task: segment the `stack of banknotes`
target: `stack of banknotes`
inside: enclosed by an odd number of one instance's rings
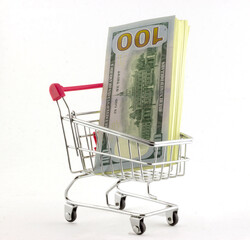
[[[106,57],[105,71],[100,118],[100,125],[132,136],[140,139],[144,139],[156,142],[177,139],[179,139],[183,97],[184,74],[187,42],[189,31],[189,26],[187,20],[179,20],[174,16],[160,18],[143,21],[110,28],[109,32]],[[105,136],[101,133],[97,134],[98,140],[97,151],[109,153],[126,158],[139,159],[142,161],[151,162],[155,161],[155,149],[141,145],[138,154],[138,144],[132,141],[128,147],[128,140],[122,138],[118,139],[112,136]],[[118,158],[105,156],[96,154],[95,173],[115,171],[125,170],[129,171],[131,168],[131,162],[122,161],[122,167]],[[177,156],[177,149],[174,149],[171,160],[176,160]],[[163,155],[159,150],[157,158],[160,162],[162,159]],[[165,158],[171,158],[168,154]]]

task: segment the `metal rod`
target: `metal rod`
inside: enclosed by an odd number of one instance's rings
[[[147,193],[150,198],[153,199],[157,200],[157,197],[154,195],[150,193],[150,183],[152,182],[147,182]]]
[[[157,163],[158,147],[155,148],[154,157],[154,163]],[[155,172],[156,165],[153,165],[153,171],[152,180],[154,180]]]
[[[82,147],[81,140],[79,136],[79,129],[77,124],[74,124],[75,129],[76,137],[78,144],[79,147],[77,148],[81,148]],[[79,150],[79,153],[83,169],[84,170],[86,170],[85,160],[83,151]]]
[[[139,143],[137,143],[138,156],[140,161],[140,165],[141,177],[143,181],[144,179],[143,170],[142,166],[142,162],[140,148]]]
[[[120,146],[118,137],[116,135],[116,139],[117,149],[119,157],[120,157],[121,155],[120,150]],[[124,178],[124,174],[122,160],[119,158],[120,162],[120,166],[122,175],[122,178]]]
[[[132,161],[133,156],[132,157],[131,144],[129,139],[128,142],[128,147],[129,153],[129,157]],[[131,172],[133,178],[134,176],[134,167],[133,162],[131,162]]]
[[[92,170],[94,171],[94,167],[93,163],[92,156],[91,157],[92,153],[91,155],[89,151],[89,155],[91,163]],[[86,140],[87,145],[88,149],[90,149],[90,145],[89,142],[88,137],[86,137]],[[84,127],[84,131],[86,136],[88,135],[87,134],[86,127]]]
[[[72,169],[70,159],[69,151],[67,145],[68,147],[67,140],[65,131],[64,124],[62,118],[61,109],[59,104],[58,101],[56,101],[59,111],[61,124],[63,132],[64,139],[66,148],[67,155],[69,168],[72,173]]]
[[[74,143],[74,144],[76,148],[75,151],[76,149],[76,155],[79,156],[79,155],[78,151],[75,137],[73,129],[73,116],[71,116],[70,110],[66,101],[64,97],[62,98],[68,111],[69,118],[71,130],[72,131],[72,135]]]
[[[166,146],[161,148],[163,148],[163,162],[165,162],[166,161],[167,163],[167,147]],[[164,167],[164,163],[163,165],[162,163],[161,168],[160,181],[162,178],[163,171]]]
[[[109,138],[109,134],[105,134],[106,136],[108,148],[108,152],[112,151],[111,150],[111,148]],[[109,163],[110,161],[110,164],[112,171],[113,176],[115,176],[114,172],[114,168],[113,164],[112,157],[108,158],[110,159]]]

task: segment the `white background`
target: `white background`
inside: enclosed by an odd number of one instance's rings
[[[68,170],[64,145],[56,104],[50,98],[48,88],[51,83],[58,82],[64,86],[77,85],[102,82],[103,78],[108,27],[146,19],[174,15],[181,19],[189,19],[190,29],[186,67],[182,131],[194,137],[194,142],[189,149],[189,156],[193,160],[188,163],[185,177],[160,182],[154,185],[152,190],[162,198],[179,205],[180,223],[173,228],[167,225],[164,217],[160,216],[144,219],[148,229],[142,237],[146,239],[250,239],[250,198],[249,194],[250,170],[249,145],[249,86],[250,72],[249,61],[250,45],[249,22],[250,2],[246,0],[211,0],[207,1],[189,0],[120,1],[74,0],[0,0],[0,7],[0,142],[0,238],[5,240],[16,239],[138,239],[133,233],[127,216],[83,208],[78,210],[78,219],[72,224],[65,222],[63,214],[63,191],[72,177]],[[104,192],[114,180],[96,177],[82,182],[83,186],[78,189],[82,198],[89,202],[104,201]],[[100,106],[100,90],[92,90],[88,97],[82,91],[81,110],[96,109]]]

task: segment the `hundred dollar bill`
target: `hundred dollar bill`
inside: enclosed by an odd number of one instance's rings
[[[99,125],[139,138],[154,141],[159,141],[168,140],[169,132],[169,124],[171,92],[172,65],[175,22],[175,16],[167,17],[149,20],[110,28],[109,32],[106,59],[105,72],[100,119]],[[138,145],[134,142],[129,142],[125,139],[119,138],[109,135],[97,134],[98,139],[97,150],[101,152],[114,154],[126,158],[138,159],[148,162],[154,162],[157,153],[157,159],[161,160],[163,155],[161,148],[156,154],[154,149],[146,146]],[[133,167],[137,167],[135,163],[132,167],[131,162],[122,161],[122,167],[119,158],[106,156],[96,154],[95,173],[118,171],[122,168],[127,171]]]

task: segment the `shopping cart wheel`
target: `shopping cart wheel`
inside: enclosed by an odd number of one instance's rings
[[[142,235],[146,230],[146,225],[144,223],[144,218],[142,217],[137,217],[131,216],[130,220],[132,227],[133,231],[138,235]]]
[[[166,213],[167,221],[170,226],[174,226],[178,223],[179,217],[178,218],[178,213],[179,212],[175,211],[169,214],[168,212]]]
[[[69,222],[74,222],[76,220],[77,216],[77,207],[73,205],[67,204],[65,204],[65,219]]]
[[[119,193],[116,193],[115,196],[115,205],[120,209],[118,210],[123,210],[125,208],[126,204],[126,196]]]

